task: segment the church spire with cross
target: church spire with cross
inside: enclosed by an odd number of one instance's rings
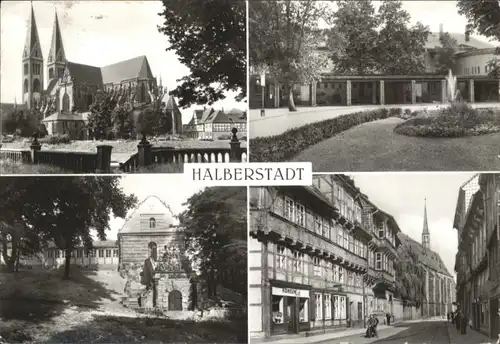
[[[424,219],[422,237],[422,246],[426,249],[430,249],[430,235],[428,225],[427,213],[426,206],[426,198],[424,198]]]

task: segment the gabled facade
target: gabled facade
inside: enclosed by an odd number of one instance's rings
[[[184,128],[185,133],[191,138],[195,138],[209,140],[230,139],[232,135],[231,130],[235,127],[238,131],[238,138],[244,138],[247,134],[247,116],[246,111],[235,109],[226,112],[223,110],[217,110],[210,107],[202,110],[194,110],[192,119]]]

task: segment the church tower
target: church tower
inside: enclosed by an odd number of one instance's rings
[[[48,74],[49,80],[56,78],[57,79],[63,76],[64,71],[66,64],[66,58],[63,45],[63,42],[58,19],[57,12],[56,12],[53,26],[53,30],[51,44],[47,62]]]
[[[427,213],[426,206],[426,199],[424,199],[424,220],[422,236],[422,246],[426,249],[430,250],[430,235],[428,227]]]
[[[23,62],[23,93],[23,102],[29,110],[35,107],[40,103],[43,91],[44,84],[43,73],[43,57],[38,32],[34,12],[33,6],[31,3],[31,11],[26,40],[23,52],[22,60]]]

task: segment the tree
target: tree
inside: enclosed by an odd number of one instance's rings
[[[457,3],[458,13],[466,17],[468,23],[467,30],[471,33],[476,32],[488,38],[500,41],[500,2],[493,0],[477,0],[473,1],[467,0],[459,0]],[[500,59],[497,58],[487,62],[490,69],[489,76],[496,78],[500,78]],[[500,56],[500,46],[496,47],[495,54]]]
[[[164,20],[163,25],[158,27],[159,32],[165,34],[170,44],[166,51],[175,51],[180,61],[190,69],[190,74],[180,79],[181,84],[170,93],[179,98],[179,106],[185,108],[195,104],[212,104],[218,100],[225,99],[224,91],[239,91],[237,101],[246,98],[246,5],[244,1],[232,0],[163,0],[164,10],[159,14]]]
[[[424,270],[419,260],[418,254],[413,250],[410,244],[404,243],[398,250],[399,259],[395,260],[395,291],[397,296],[402,299],[405,305],[419,308],[425,300],[425,289]]]
[[[234,276],[240,276],[239,280],[235,281],[228,287],[233,290],[246,294],[246,279],[241,277],[246,276],[246,263],[247,209],[246,205],[247,199],[246,187],[211,187],[199,192],[188,199],[186,203],[188,209],[179,216],[180,224],[188,233],[186,255],[189,259],[194,272],[207,282],[208,292],[209,297],[215,297],[217,283],[224,283],[224,276],[231,272]]]
[[[438,47],[436,52],[437,56],[437,63],[436,74],[447,74],[449,70],[453,70],[454,66],[454,55],[458,50],[458,43],[450,34],[446,32],[440,38],[441,47]]]
[[[108,93],[104,93],[95,98],[94,102],[90,107],[90,114],[88,118],[88,127],[91,131],[94,138],[101,139],[106,139],[113,125],[113,111],[115,111],[117,104],[117,99],[112,94]]]
[[[342,0],[337,2],[338,8],[327,20],[333,26],[329,31],[329,47],[331,51],[331,57],[335,72],[345,75],[390,74],[388,75],[417,74],[425,71],[425,63],[424,48],[429,33],[428,29],[419,23],[410,27],[410,16],[402,7],[402,1],[383,0],[377,13],[371,1],[350,1]]]
[[[293,96],[293,85],[298,84],[315,82],[319,77],[320,72],[326,64],[326,57],[317,53],[316,48],[322,43],[322,36],[318,28],[318,20],[327,14],[328,6],[322,3],[313,0],[295,1],[285,0],[287,1],[257,1],[249,2],[250,52],[250,62],[252,66],[265,72],[269,72],[283,80],[288,100],[289,111],[296,111]]]
[[[86,176],[61,178],[50,177],[44,178],[35,177],[31,178],[12,178],[2,183],[7,184],[6,190],[17,190],[16,196],[8,198],[0,204],[0,210],[7,210],[9,215],[1,214],[4,222],[11,225],[19,224],[28,233],[23,235],[39,242],[36,246],[41,247],[50,242],[54,243],[58,248],[64,250],[66,259],[65,266],[64,278],[70,278],[70,266],[72,252],[77,245],[83,245],[88,249],[92,248],[93,239],[91,233],[91,229],[95,231],[100,240],[104,240],[109,226],[111,213],[116,217],[125,217],[128,210],[136,204],[137,200],[134,195],[125,195],[119,186],[119,177]],[[30,180],[23,183],[22,179]]]
[[[113,132],[115,136],[124,139],[130,139],[134,130],[134,122],[132,112],[132,106],[128,103],[126,103],[120,106],[119,106],[113,110],[111,116],[112,116],[111,120],[113,125]]]
[[[33,109],[18,108],[14,108],[8,113],[4,116],[2,130],[5,133],[17,134],[23,137],[30,137],[37,133],[39,133],[43,137],[46,132],[45,126],[41,122],[43,116],[41,112],[37,110]]]
[[[158,118],[159,114],[154,108],[150,107],[146,107],[139,115],[136,122],[137,132],[146,136],[156,134],[156,130],[158,123]]]

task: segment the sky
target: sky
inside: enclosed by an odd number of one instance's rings
[[[153,75],[162,79],[162,84],[172,91],[176,86],[176,80],[189,74],[189,69],[179,62],[174,51],[164,51],[168,46],[167,36],[157,31],[157,25],[162,25],[162,18],[157,14],[163,11],[162,1],[34,1],[33,6],[44,59],[45,88],[47,84],[46,60],[48,56],[52,35],[55,12],[57,10],[66,57],[69,61],[98,67],[143,55],[147,56]],[[30,1],[3,1],[1,8],[1,55],[0,60],[1,102],[10,103],[19,102],[22,98],[22,56],[30,14]],[[212,106],[229,110],[233,108],[246,109],[246,103],[239,103],[234,100],[235,92],[227,92],[225,100],[216,103]],[[192,118],[193,110],[203,106],[194,106],[188,109],[181,109],[184,125]]]
[[[411,17],[410,23],[413,24],[420,22],[424,25],[429,27],[431,32],[439,32],[440,24],[443,24],[443,31],[451,33],[464,33],[467,22],[465,17],[459,15],[456,5],[457,1],[413,1],[403,1],[403,9],[409,13]],[[471,35],[471,36],[486,42],[488,42],[488,39],[481,36]],[[380,6],[380,1],[373,1],[376,9]]]
[[[120,185],[123,191],[127,194],[135,194],[139,202],[150,196],[156,196],[167,204],[170,208],[174,215],[180,214],[185,208],[182,204],[186,202],[188,198],[205,188],[205,187],[195,183],[186,183],[186,177],[182,174],[138,174],[136,175],[127,175],[122,177],[120,181]],[[107,240],[116,240],[118,231],[123,225],[125,220],[120,218],[112,218],[110,222],[111,230],[107,232]]]
[[[384,211],[394,216],[401,230],[413,239],[420,243],[423,228],[424,216],[424,201],[426,197],[428,224],[430,235],[431,249],[439,254],[451,275],[456,276],[454,269],[458,243],[457,231],[453,227],[454,216],[460,187],[472,177],[474,173],[449,173],[445,172],[435,173],[419,173],[406,172],[402,173],[387,173],[349,174],[354,180],[357,187],[368,196],[370,200]]]

